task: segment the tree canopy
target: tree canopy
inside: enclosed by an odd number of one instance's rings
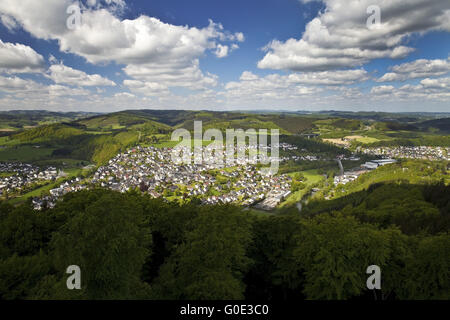
[[[449,187],[442,184],[428,185],[376,184],[369,189],[328,201],[314,201],[306,205],[301,215],[296,211],[288,211],[275,215],[262,215],[233,205],[201,206],[194,202],[183,204],[168,203],[160,199],[150,199],[136,190],[124,194],[102,189],[69,193],[52,209],[33,211],[29,202],[15,207],[0,202],[0,299],[7,299],[310,299],[450,299],[450,284]],[[369,291],[366,287],[366,267],[377,264],[381,269],[381,290]],[[81,268],[81,290],[68,290],[66,268],[75,264]]]

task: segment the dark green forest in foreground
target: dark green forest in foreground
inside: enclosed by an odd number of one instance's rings
[[[40,212],[33,211],[27,203],[15,208],[5,203],[0,205],[0,299],[261,299],[268,300],[291,299],[450,299],[450,187],[440,184],[426,186],[398,183],[375,185],[367,190],[335,200],[311,202],[300,215],[294,212],[270,216],[256,214],[234,206],[199,206],[194,203],[182,206],[151,199],[133,191],[125,194],[104,190],[94,190],[68,194],[55,208]],[[366,289],[366,268],[374,263],[382,269],[382,288],[374,293]],[[78,265],[81,269],[82,290],[67,290],[65,269],[70,265]]]

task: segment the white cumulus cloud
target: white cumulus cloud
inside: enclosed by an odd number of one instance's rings
[[[112,81],[97,74],[88,74],[80,70],[77,70],[62,64],[54,64],[49,67],[48,73],[48,77],[58,84],[66,84],[76,86],[115,86],[116,84]]]
[[[43,57],[30,47],[22,44],[16,43],[6,43],[0,40],[0,71],[8,73],[23,73],[42,72],[43,69],[44,59]]]
[[[129,76],[141,81],[154,82],[154,78],[163,71],[166,78],[173,80],[175,85],[197,88],[202,85],[216,85],[215,77],[203,73],[199,66],[199,59],[208,51],[219,50],[223,55],[224,51],[219,45],[228,46],[219,42],[244,41],[244,35],[240,33],[232,34],[224,30],[223,26],[212,21],[205,27],[201,28],[168,24],[156,18],[142,15],[135,19],[121,19],[115,15],[113,11],[98,5],[98,1],[94,1],[82,11],[81,22],[77,28],[70,30],[66,25],[66,21],[69,17],[65,10],[75,2],[68,0],[24,0],[19,2],[15,0],[1,0],[0,5],[0,13],[15,20],[22,28],[37,38],[57,40],[61,51],[73,53],[85,58],[89,62],[95,64],[106,64],[112,62],[125,65],[124,71]],[[115,1],[116,4],[122,1]],[[233,43],[231,48],[235,48]]]
[[[259,61],[258,66],[265,69],[281,69],[297,71],[323,71],[333,69],[359,66],[378,58],[402,58],[408,55],[414,49],[404,44],[407,39],[413,32],[422,34],[433,30],[450,31],[450,1],[446,0],[388,0],[322,0],[326,7],[319,15],[307,24],[304,32],[300,39],[289,39],[285,41],[274,40],[266,46],[267,52],[263,59]],[[378,6],[381,11],[381,21],[377,28],[368,28],[366,24],[368,19],[367,8],[372,5]],[[310,0],[304,0],[301,2],[310,2]]]
[[[376,81],[380,82],[403,81],[410,79],[413,79],[446,75],[444,74],[450,73],[450,57],[447,59],[437,59],[431,60],[425,59],[421,59],[410,62],[405,63],[391,67],[389,72],[385,74]]]

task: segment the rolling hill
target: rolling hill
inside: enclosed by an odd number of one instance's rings
[[[427,131],[431,131],[436,130],[445,133],[450,133],[450,117],[446,118],[430,120],[418,123],[416,126],[422,130]]]
[[[16,120],[51,118],[59,123],[45,124],[27,129],[23,128],[13,131],[1,132],[0,143],[3,147],[1,160],[5,161],[17,158],[17,154],[30,153],[30,149],[38,144],[47,151],[29,158],[34,160],[59,159],[81,159],[100,165],[106,162],[118,152],[138,143],[163,146],[170,142],[170,134],[177,128],[193,129],[195,120],[203,121],[203,130],[213,128],[222,130],[231,129],[279,129],[281,134],[288,136],[304,133],[320,133],[321,138],[341,138],[347,136],[361,136],[357,143],[368,145],[396,145],[400,143],[406,145],[438,145],[447,144],[450,125],[450,118],[435,119],[429,120],[433,116],[403,115],[388,121],[390,114],[366,113],[342,113],[343,117],[338,117],[339,113],[311,113],[307,114],[274,112],[262,112],[256,113],[204,111],[164,110],[128,110],[108,114],[62,113],[44,112],[39,116],[39,111],[30,112],[26,111],[20,112],[15,115],[10,113],[0,113],[0,125],[6,125],[14,116]],[[8,159],[8,152],[14,147],[13,157]],[[371,116],[384,119],[382,121],[367,119]],[[408,117],[412,122],[399,121]]]

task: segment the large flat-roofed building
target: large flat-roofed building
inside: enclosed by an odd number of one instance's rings
[[[395,163],[398,161],[394,159],[382,159],[380,160],[374,160],[370,161],[376,163],[380,165],[384,165],[388,164]]]
[[[362,167],[371,170],[378,168],[379,166],[383,166],[389,164],[398,162],[394,159],[381,159],[379,160],[372,160],[360,166]]]

